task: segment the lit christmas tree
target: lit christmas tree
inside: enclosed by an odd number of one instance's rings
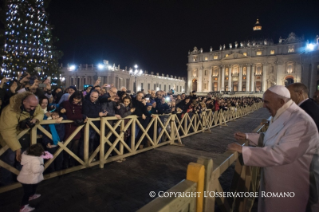
[[[5,28],[4,35],[3,60],[1,72],[1,77],[12,78],[16,78],[19,73],[23,71],[27,71],[32,75],[38,75],[40,79],[50,76],[53,79],[59,79],[60,75],[58,64],[58,60],[63,54],[59,51],[55,50],[53,44],[55,40],[53,37],[51,32],[52,28],[48,23],[48,17],[45,11],[44,0],[6,0],[5,5]]]

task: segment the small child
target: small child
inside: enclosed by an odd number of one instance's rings
[[[53,154],[59,149],[58,142],[62,142],[64,141],[65,131],[65,125],[60,122],[64,119],[58,115],[60,114],[56,111],[52,111],[51,116],[52,120],[55,120],[56,124],[50,124],[45,126],[44,128],[52,134],[52,139],[48,138],[44,133],[42,141],[43,145],[49,153]],[[48,173],[61,170],[62,169],[63,161],[63,154],[60,153],[53,162],[47,169]]]
[[[28,203],[30,201],[38,198],[42,195],[36,193],[35,194],[38,183],[42,181],[43,180],[44,162],[42,157],[40,157],[44,154],[44,150],[41,144],[35,144],[31,146],[22,154],[21,166],[22,165],[23,165],[22,169],[19,174],[17,178],[17,179],[22,185],[24,192],[24,196],[23,196],[21,205],[20,212],[26,212],[33,211],[35,208],[30,207]]]

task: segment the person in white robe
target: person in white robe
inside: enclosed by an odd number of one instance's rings
[[[315,211],[310,209],[318,206],[308,206],[309,199],[312,199],[312,203],[318,204],[318,191],[310,190],[310,180],[313,167],[311,164],[314,155],[318,154],[319,142],[319,138],[316,125],[311,117],[290,99],[290,94],[287,88],[283,86],[276,85],[269,88],[263,95],[264,107],[268,109],[272,117],[268,129],[264,135],[263,142],[263,146],[258,147],[259,133],[243,133],[239,132],[235,133],[235,138],[238,140],[248,139],[251,146],[243,146],[236,142],[229,144],[228,149],[242,153],[244,165],[251,166],[262,167],[258,207],[258,212],[292,212]],[[287,194],[291,197],[275,197]]]

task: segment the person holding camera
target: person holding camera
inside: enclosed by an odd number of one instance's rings
[[[39,104],[39,100],[33,93],[29,92],[24,92],[13,96],[10,100],[10,104],[3,109],[0,119],[0,143],[2,147],[7,146],[8,144],[9,148],[1,157],[4,162],[12,166],[15,164],[15,160],[21,163],[21,152],[28,147],[28,144],[20,143],[20,142],[17,136],[21,131],[28,128],[32,128],[36,123],[43,119],[44,114]],[[12,176],[11,172],[1,167],[1,182],[6,185],[12,182]]]

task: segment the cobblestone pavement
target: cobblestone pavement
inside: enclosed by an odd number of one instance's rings
[[[114,162],[105,165],[104,169],[101,169],[97,166],[65,175],[41,182],[38,187],[37,192],[43,195],[37,200],[35,200],[29,204],[37,209],[34,211],[51,211],[68,212],[75,211],[79,212],[94,211],[122,211],[124,212],[135,211],[154,199],[149,196],[150,191],[158,192],[167,190],[186,178],[186,170],[188,163],[195,162],[199,156],[211,157],[215,161],[224,159],[221,155],[226,149],[228,144],[234,141],[233,137],[233,133],[237,131],[250,132],[255,129],[263,118],[268,118],[270,113],[265,109],[260,109],[253,113],[234,121],[228,122],[228,126],[211,128],[211,133],[201,133],[182,139],[182,141],[185,147],[171,146],[165,146],[127,158],[126,162],[118,163]],[[18,211],[23,192],[22,188],[0,194],[0,212],[7,212]],[[221,184],[226,192],[229,187],[233,171],[230,167],[220,178]]]

